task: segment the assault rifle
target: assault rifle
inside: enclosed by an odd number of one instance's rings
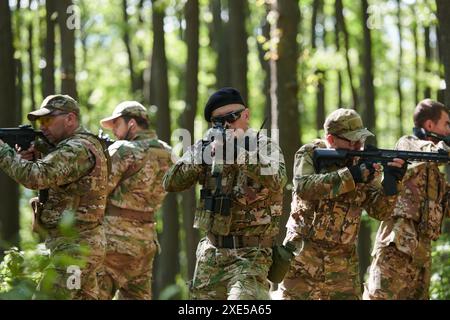
[[[21,125],[16,128],[0,128],[0,139],[6,143],[14,149],[17,144],[22,150],[26,150],[31,147],[31,142],[35,141],[37,137],[38,138],[43,140],[48,146],[53,146],[50,142],[44,135],[41,131],[33,129],[32,125]]]
[[[392,162],[394,158],[399,158],[409,162],[413,161],[420,162],[450,163],[449,152],[439,148],[438,152],[427,152],[409,151],[397,150],[381,149],[368,145],[365,150],[359,151],[340,149],[328,149],[318,148],[314,150],[313,157],[313,161],[316,172],[320,172],[324,168],[334,165],[341,165],[345,160],[357,157],[362,161],[366,163],[380,163],[384,166],[386,166],[388,162]],[[383,185],[386,195],[392,195],[396,193],[396,179],[390,175],[385,175]]]

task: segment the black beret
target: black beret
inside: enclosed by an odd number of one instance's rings
[[[245,103],[238,90],[230,87],[226,87],[220,89],[210,96],[205,106],[204,113],[205,120],[210,123],[211,115],[214,110],[226,105],[233,104],[240,104],[245,106]]]

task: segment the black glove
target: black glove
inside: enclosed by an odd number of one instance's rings
[[[406,173],[407,169],[407,163],[405,162],[402,167],[398,168],[400,167],[388,166],[389,165],[384,166],[384,175],[390,175],[394,177],[397,182],[399,182],[403,180],[403,178]]]
[[[350,166],[347,167],[352,175],[353,179],[355,183],[366,183],[370,181],[374,176],[375,168],[373,167],[373,163],[369,162],[361,161],[356,165]]]
[[[382,184],[383,186],[384,191],[386,195],[390,196],[394,195],[398,193],[397,187],[397,183],[401,181],[402,181],[403,178],[407,170],[407,163],[405,162],[401,168],[385,165],[384,168],[384,176]]]

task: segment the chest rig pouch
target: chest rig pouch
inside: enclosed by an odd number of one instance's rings
[[[229,175],[225,178],[220,174],[213,176],[205,165],[204,176],[204,181],[200,193],[201,205],[197,210],[194,222],[194,228],[196,228],[211,232],[217,235],[228,235],[230,231],[232,216],[231,212],[232,204],[232,200],[230,194],[231,186],[233,182],[233,175]]]

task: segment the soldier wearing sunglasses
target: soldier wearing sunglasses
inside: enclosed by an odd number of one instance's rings
[[[361,299],[361,288],[359,279],[356,243],[363,208],[371,216],[381,221],[389,218],[393,210],[397,196],[385,196],[379,176],[381,165],[360,162],[356,159],[329,166],[316,173],[313,163],[313,151],[317,148],[326,148],[358,150],[364,147],[365,138],[374,135],[365,128],[359,115],[352,109],[338,109],[328,116],[324,124],[325,140],[318,139],[301,147],[295,157],[293,186],[294,185],[290,219],[287,224],[287,234],[284,242],[294,243],[296,248],[294,261],[280,286],[281,299]],[[395,174],[399,182],[406,169],[403,160],[396,159],[388,164],[389,174]]]
[[[249,128],[250,113],[238,91],[232,88],[221,88],[209,98],[204,111],[205,120],[214,126],[205,135],[205,140],[209,140],[215,126],[226,128],[226,142],[216,138],[211,144],[211,149],[204,148],[204,141],[197,141],[169,171],[164,178],[164,188],[170,192],[178,192],[188,189],[197,183],[201,184],[200,200],[194,220],[194,227],[204,231],[207,235],[198,243],[196,269],[190,288],[191,299],[220,299],[224,300],[269,299],[269,284],[267,277],[272,261],[272,248],[275,236],[279,233],[279,222],[282,211],[283,188],[286,182],[286,175],[283,157],[277,144],[263,134],[257,134]],[[216,157],[220,148],[244,134],[249,137],[250,142],[256,142],[260,149],[270,150],[262,155],[258,148],[237,146],[233,163],[225,162],[218,175],[211,172],[211,164],[194,161],[204,155],[205,150],[212,150]],[[273,163],[280,164],[273,170],[264,171]],[[249,161],[250,158],[258,158],[255,163]]]
[[[45,239],[46,246],[50,251],[51,262],[44,270],[34,298],[71,299],[98,299],[97,276],[105,255],[105,238],[102,223],[106,203],[108,168],[103,146],[97,138],[80,126],[80,110],[76,101],[68,95],[50,95],[42,102],[41,108],[28,114],[29,121],[37,121],[44,135],[56,146],[52,151],[41,158],[36,160],[34,147],[19,153],[0,140],[0,168],[12,178],[27,188],[40,191],[40,198],[34,198],[31,203],[34,211],[34,230],[39,232]]]

